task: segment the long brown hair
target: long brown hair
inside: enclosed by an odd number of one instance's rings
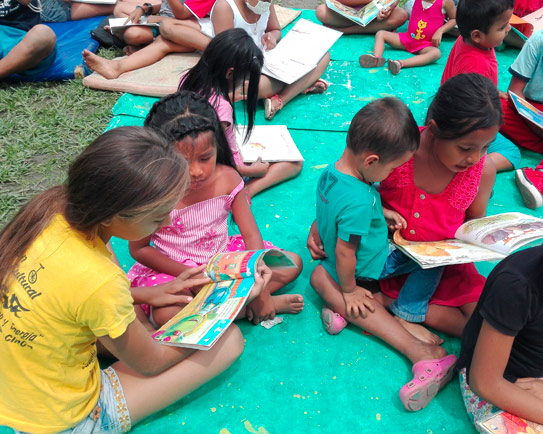
[[[0,233],[0,296],[7,294],[9,281],[18,263],[28,248],[50,222],[55,214],[62,213],[71,227],[84,233],[92,240],[97,234],[100,224],[117,215],[127,218],[135,218],[182,194],[188,182],[188,165],[161,134],[148,128],[132,127],[120,127],[104,133],[88,146],[70,166],[66,184],[51,188],[29,201],[5,227]]]

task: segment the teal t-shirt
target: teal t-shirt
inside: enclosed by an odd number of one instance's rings
[[[521,51],[512,65],[509,70],[514,76],[527,83],[524,92],[524,96],[529,99],[539,102],[543,102],[543,30],[534,33],[525,43]]]
[[[352,176],[342,173],[336,169],[334,163],[324,170],[319,180],[316,198],[317,227],[322,240],[327,257],[320,262],[329,274],[339,283],[336,268],[336,258],[335,251],[338,237],[344,241],[357,243],[355,277],[363,279],[378,279],[384,267],[388,254],[387,228],[379,194],[373,185],[367,184]]]

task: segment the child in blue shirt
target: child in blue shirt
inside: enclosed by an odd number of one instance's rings
[[[358,112],[351,123],[347,137],[347,147],[339,160],[325,169],[320,178],[317,190],[317,216],[316,223],[327,257],[321,261],[321,265],[328,274],[339,286],[345,302],[347,317],[366,317],[368,311],[373,312],[372,296],[370,292],[357,284],[357,280],[378,280],[398,274],[411,273],[403,289],[401,298],[390,309],[401,319],[411,322],[424,322],[428,301],[440,280],[442,268],[423,270],[398,250],[389,253],[386,219],[393,223],[388,227],[393,229],[405,226],[405,220],[396,212],[382,208],[379,194],[373,184],[386,178],[391,171],[411,158],[417,148],[420,137],[419,130],[408,107],[396,98],[384,98],[370,103]],[[346,326],[346,320],[325,306],[322,317],[329,334],[336,334]]]

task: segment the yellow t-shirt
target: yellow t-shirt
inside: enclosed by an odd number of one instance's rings
[[[0,425],[6,425],[21,431],[44,434],[62,431],[75,425],[88,415],[96,404],[100,390],[99,365],[96,356],[96,339],[101,336],[120,337],[135,318],[129,282],[124,273],[111,259],[111,255],[100,238],[90,242],[82,233],[72,229],[62,215],[56,215],[48,226],[32,244],[19,264],[0,309]]]

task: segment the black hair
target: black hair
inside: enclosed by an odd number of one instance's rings
[[[438,131],[434,131],[436,137],[448,140],[459,138],[477,130],[502,125],[502,112],[500,99],[497,89],[490,79],[478,74],[471,73],[469,74],[460,74],[449,79],[441,85],[428,110],[426,120],[426,126],[433,120],[437,124]]]
[[[0,233],[0,297],[8,292],[8,282],[15,268],[25,252],[49,224],[56,214],[62,214],[72,228],[85,234],[91,240],[97,236],[101,224],[117,216],[127,219],[139,218],[164,203],[175,200],[184,193],[189,177],[187,163],[173,148],[161,134],[150,129],[138,127],[119,127],[102,134],[83,151],[70,166],[66,184],[53,187],[30,200],[4,228]]]
[[[215,110],[204,97],[193,92],[182,90],[164,97],[153,105],[145,121],[145,126],[161,131],[172,143],[178,142],[188,136],[194,138],[203,132],[211,131],[217,152],[217,163],[235,168],[232,152],[229,146],[224,130],[220,124]]]
[[[354,117],[350,125],[347,135],[347,146],[355,155],[365,151],[375,152],[380,158],[381,162],[388,162],[400,157],[407,152],[415,151],[418,147],[420,139],[419,129],[409,108],[400,100],[394,97],[385,97],[371,102],[361,109]]]
[[[231,104],[231,85],[226,76],[228,71],[232,68],[232,84],[237,85],[248,81],[248,87],[246,97],[244,101],[247,126],[245,137],[247,141],[254,126],[254,120],[258,98],[258,89],[263,61],[263,54],[244,29],[234,28],[222,32],[214,37],[204,51],[198,63],[182,78],[178,89],[196,92],[200,94],[206,99],[215,98],[221,95]],[[233,115],[234,124],[236,123],[235,109]]]
[[[471,39],[471,31],[478,30],[486,34],[499,16],[508,10],[514,8],[514,0],[460,0],[457,6],[456,16],[456,20],[460,34],[466,40]]]

